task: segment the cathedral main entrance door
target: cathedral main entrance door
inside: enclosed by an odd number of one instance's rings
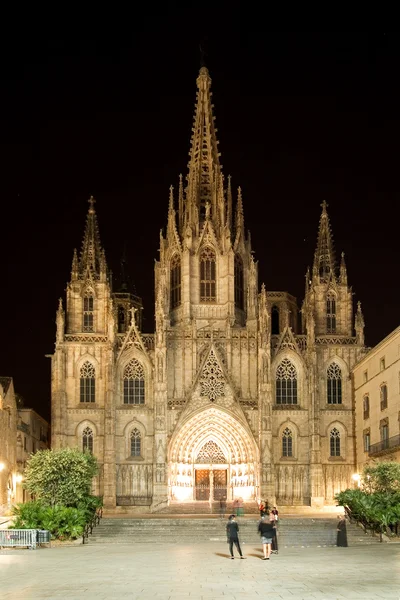
[[[227,469],[210,470],[208,469],[195,469],[195,500],[200,501],[219,500],[223,498],[227,499]]]

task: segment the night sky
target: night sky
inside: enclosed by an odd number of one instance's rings
[[[42,31],[6,28],[1,39],[0,104],[1,213],[0,375],[13,376],[16,389],[32,407],[48,418],[50,409],[50,360],[44,356],[54,351],[56,308],[69,280],[74,246],[80,249],[90,194],[94,194],[102,242],[110,268],[117,274],[125,242],[130,275],[144,303],[144,331],[154,331],[154,260],[158,258],[159,232],[166,224],[169,185],[177,187],[179,173],[186,175],[198,71],[200,64],[199,44],[202,40],[211,77],[222,163],[225,175],[231,174],[234,188],[242,186],[246,229],[250,230],[259,269],[259,283],[265,282],[267,290],[287,290],[302,301],[306,268],[312,264],[322,200],[327,200],[338,259],[343,249],[355,300],[361,300],[366,322],[366,343],[372,347],[399,324],[398,271],[399,259],[398,224],[399,216],[400,92],[399,85],[400,33],[365,33],[255,32],[241,24],[241,14],[235,13],[212,33],[199,28],[197,32],[173,12],[133,24],[129,35],[116,29],[79,31],[51,27]]]

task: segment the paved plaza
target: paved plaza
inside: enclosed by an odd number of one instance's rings
[[[132,600],[147,599],[162,600],[184,598],[219,600],[255,598],[320,600],[355,599],[366,600],[373,599],[400,600],[400,543],[347,548],[283,548],[268,561],[261,561],[261,548],[252,544],[242,546],[247,560],[229,560],[226,545],[218,543],[196,544],[190,547],[176,544],[164,544],[157,546],[142,543],[133,545],[110,544],[47,548],[34,550],[0,550],[1,600],[36,599],[110,599],[128,598]]]

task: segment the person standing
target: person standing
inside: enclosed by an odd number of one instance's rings
[[[275,521],[269,513],[262,516],[258,526],[258,531],[260,534],[263,547],[263,552],[264,556],[262,560],[268,560],[270,559],[272,539],[273,539],[275,525]]]
[[[227,540],[229,544],[230,559],[234,559],[233,550],[233,546],[234,544],[239,554],[241,559],[244,559],[241,549],[238,534],[239,530],[239,526],[235,519],[235,514],[230,514],[228,522],[226,526]]]
[[[259,505],[260,517],[262,517],[264,513],[265,509],[265,506],[263,501],[260,501]]]
[[[278,526],[279,514],[276,506],[274,506],[271,512],[271,514],[275,521],[274,535],[272,539],[271,549],[271,553],[279,554],[278,553],[278,545],[277,534]]]
[[[346,520],[344,515],[338,515],[337,534],[337,544],[335,544],[339,547],[348,547],[347,536],[346,524]]]

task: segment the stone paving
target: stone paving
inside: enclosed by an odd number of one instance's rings
[[[341,548],[283,548],[268,561],[261,561],[261,547],[252,544],[242,546],[246,560],[229,560],[226,544],[208,543],[189,546],[164,543],[157,546],[143,543],[132,545],[95,545],[43,548],[33,551],[17,549],[0,551],[0,598],[4,600],[35,599],[90,599],[173,600],[183,598],[207,600],[238,600],[263,598],[301,600],[400,599],[400,544],[381,544],[373,546]]]

